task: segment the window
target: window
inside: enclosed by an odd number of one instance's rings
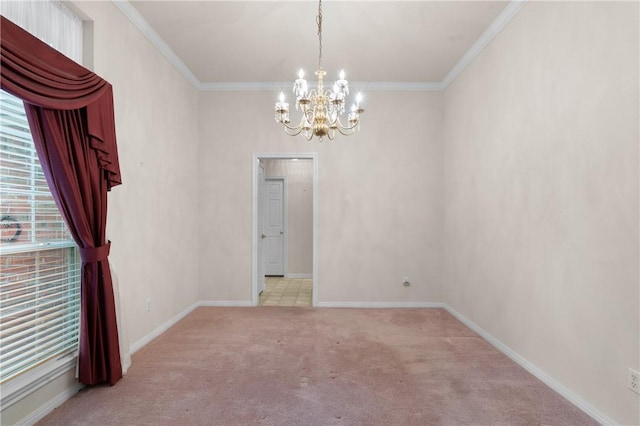
[[[73,368],[78,347],[80,260],[78,251],[54,202],[43,175],[27,123],[22,101],[0,90],[0,386],[2,409],[12,404],[59,374]],[[0,13],[15,23],[77,62],[81,62],[83,30],[82,20],[76,16],[58,0],[26,0],[17,2],[0,2]]]
[[[80,273],[80,261],[77,248],[68,231],[49,190],[32,141],[22,101],[0,90],[0,216],[0,363],[1,367],[0,384],[38,364],[77,348],[78,336]]]

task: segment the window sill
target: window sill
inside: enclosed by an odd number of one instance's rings
[[[34,368],[7,382],[0,385],[0,393],[2,396],[0,409],[4,410],[27,396],[33,392],[51,382],[61,375],[71,370],[76,368],[77,360],[77,351],[74,350],[61,355],[56,358]]]
[[[62,248],[76,247],[74,240],[62,240],[60,241],[56,241],[33,243],[16,244],[12,245],[5,243],[0,246],[0,255],[6,255],[40,251],[57,249]]]

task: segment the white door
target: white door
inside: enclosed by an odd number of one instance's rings
[[[264,220],[265,220],[266,248],[266,262],[265,271],[266,275],[284,276],[285,272],[284,267],[284,207],[284,178],[266,178],[266,208]]]
[[[265,221],[264,222],[266,206],[266,183],[264,173],[264,165],[260,161],[258,169],[258,233],[257,262],[257,290],[259,295],[266,287],[265,284],[265,276],[266,254],[265,250],[266,246]]]

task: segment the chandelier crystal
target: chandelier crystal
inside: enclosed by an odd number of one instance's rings
[[[283,124],[286,133],[292,136],[302,134],[307,140],[311,140],[315,135],[321,143],[324,137],[333,140],[337,131],[343,135],[349,135],[359,128],[360,116],[365,110],[361,107],[362,96],[359,92],[346,118],[348,122],[344,123],[340,117],[344,117],[346,99],[349,94],[349,89],[344,70],[341,71],[331,90],[324,90],[324,78],[327,74],[322,68],[322,0],[319,0],[317,21],[319,45],[318,68],[315,74],[319,80],[315,89],[310,90],[307,82],[304,78],[304,70],[300,70],[293,86],[293,92],[296,99],[295,108],[303,113],[298,125],[291,125],[289,110],[289,105],[285,100],[284,92],[280,93],[279,100],[275,105],[275,118],[276,122]]]

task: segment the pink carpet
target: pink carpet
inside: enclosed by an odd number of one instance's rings
[[[113,387],[86,388],[42,420],[39,425],[397,425],[588,425],[597,423],[495,349],[442,309],[334,309],[260,307],[256,308],[199,308],[133,356],[133,365],[126,377]]]

